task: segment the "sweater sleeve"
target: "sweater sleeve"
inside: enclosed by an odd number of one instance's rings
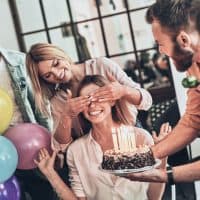
[[[200,130],[200,96],[200,91],[199,91],[195,88],[191,88],[193,89],[189,89],[187,93],[188,97],[186,105],[187,105],[186,110],[184,114],[181,118],[179,122],[179,124],[180,124],[187,127],[191,127],[195,129]]]
[[[142,88],[141,88],[139,84],[135,82],[129,77],[127,75],[118,64],[110,59],[104,57],[100,57],[99,59],[98,57],[97,63],[101,66],[99,67],[103,67],[106,72],[108,71],[110,73],[123,85],[125,85],[136,89],[141,93],[142,99],[139,105],[135,105],[136,108],[140,110],[147,110],[151,107],[152,103],[152,98],[149,92],[146,90]]]

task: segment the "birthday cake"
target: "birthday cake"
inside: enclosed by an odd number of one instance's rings
[[[155,160],[153,156],[153,154],[150,148],[146,146],[144,147],[135,148],[134,151],[130,152],[124,152],[112,150],[108,150],[104,152],[102,164],[102,169],[107,170],[117,170],[130,169],[134,169],[143,168],[148,166],[152,166],[155,164]]]

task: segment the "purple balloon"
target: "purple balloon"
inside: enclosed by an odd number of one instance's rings
[[[31,123],[22,123],[8,129],[4,136],[11,140],[15,146],[18,152],[19,159],[17,168],[20,169],[33,169],[37,167],[35,163],[34,164],[34,159],[38,159],[38,153],[40,149],[45,147],[49,152],[50,154],[51,152],[51,135],[49,131],[45,128],[39,125]]]
[[[0,200],[20,200],[20,188],[17,180],[13,175],[12,177],[3,183],[0,183]]]

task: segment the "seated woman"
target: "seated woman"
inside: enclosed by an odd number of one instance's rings
[[[149,183],[133,182],[122,177],[119,177],[100,171],[99,166],[101,165],[103,154],[107,149],[113,149],[114,146],[112,138],[112,132],[113,128],[118,128],[122,126],[125,128],[129,128],[131,126],[128,119],[125,117],[129,110],[124,107],[120,107],[120,101],[123,101],[123,98],[119,100],[103,102],[99,101],[91,101],[90,103],[80,115],[91,126],[89,133],[73,142],[68,148],[67,155],[67,160],[72,191],[63,183],[53,168],[53,164],[55,159],[55,152],[51,158],[46,150],[41,150],[39,156],[39,161],[36,162],[38,166],[51,183],[62,199],[72,199],[76,197],[78,199],[87,199],[94,200],[111,199],[115,196],[117,199],[130,200],[128,199],[141,200],[151,199],[156,200],[161,199],[162,193],[164,188],[164,184],[158,183]],[[93,75],[91,76],[86,76],[82,81],[78,90],[78,96],[86,95],[90,96],[94,91],[110,83],[103,76],[97,75]],[[134,132],[137,146],[146,144],[147,145],[153,145],[153,140],[149,133],[143,129],[134,127]],[[165,129],[170,130],[169,124],[165,124]],[[163,130],[163,133],[168,131]]]

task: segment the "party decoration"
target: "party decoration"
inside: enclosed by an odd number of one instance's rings
[[[10,123],[13,113],[13,105],[12,101],[10,97],[4,90],[0,89],[0,134],[3,134],[4,132],[8,127]]]
[[[20,189],[19,184],[15,176],[12,176],[10,179],[3,183],[0,183],[0,200],[20,200]]]
[[[15,145],[18,152],[19,158],[19,160],[17,168],[20,169],[32,169],[36,168],[36,164],[34,163],[34,159],[37,159],[38,157],[39,150],[45,147],[51,154],[51,135],[47,129],[39,125],[31,123],[22,123],[8,129],[5,134],[5,137],[9,138]]]
[[[200,83],[200,81],[194,76],[189,76],[187,77],[182,80],[182,84],[184,88],[192,88],[197,87]]]
[[[0,136],[0,183],[2,183],[8,179],[12,176],[17,166],[18,160],[18,156],[17,151],[13,143],[3,136]]]

